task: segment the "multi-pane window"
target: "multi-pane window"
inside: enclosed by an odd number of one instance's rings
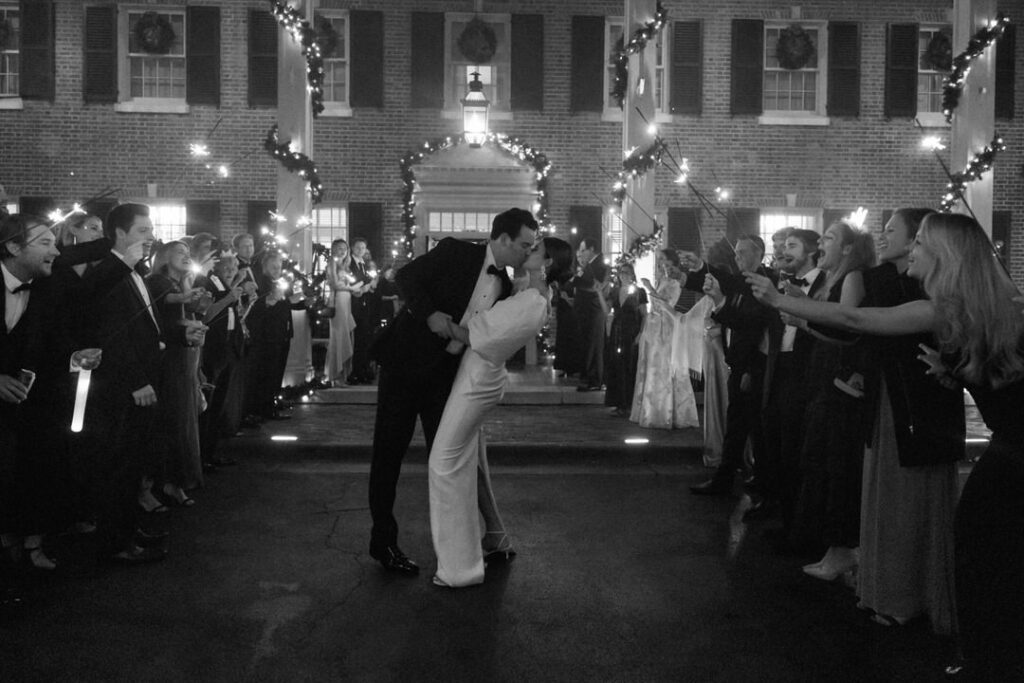
[[[617,258],[623,253],[624,247],[623,223],[620,214],[609,212],[603,212],[602,229],[603,237],[602,252],[613,260]]]
[[[182,204],[150,204],[150,218],[154,227],[154,237],[158,240],[165,242],[182,238],[187,234],[187,219],[186,206]]]
[[[666,65],[669,61],[667,49],[670,42],[666,34],[670,27],[666,26],[654,37],[654,73],[653,94],[655,109],[658,113],[668,111],[667,100],[667,84]],[[615,81],[615,68],[612,59],[624,35],[623,20],[619,18],[607,18],[605,29],[605,53],[607,57],[607,65],[605,71],[605,84],[604,91],[606,95],[605,109],[618,111],[621,107],[611,94]]]
[[[771,256],[772,235],[782,228],[789,227],[819,231],[820,211],[812,209],[805,210],[793,209],[779,209],[775,210],[765,209],[760,214],[759,234],[766,246],[766,258]]]
[[[128,49],[129,91],[131,98],[151,98],[184,99],[186,94],[185,15],[183,11],[161,11],[157,14],[169,23],[174,32],[174,39],[167,54],[155,54],[144,50],[136,35],[136,26],[146,12],[140,11],[129,11],[127,23],[128,37]]]
[[[332,52],[324,57],[324,99],[326,103],[333,103],[341,105],[348,105],[350,93],[349,82],[349,48],[348,31],[349,23],[347,14],[328,14],[324,13],[323,19],[331,24],[337,36],[337,42]]]
[[[790,69],[783,67],[777,55],[777,48],[781,34],[788,26],[783,24],[773,25],[766,22],[764,45],[765,49],[764,60],[763,109],[767,112],[780,112],[823,113],[823,97],[824,71],[820,62],[825,53],[822,39],[826,33],[823,29],[812,25],[802,27],[816,47],[806,64],[800,69]]]
[[[18,96],[19,92],[20,49],[20,15],[17,6],[0,5],[0,25],[7,35],[6,43],[0,50],[0,97],[7,96]]]
[[[492,212],[459,212],[433,211],[428,214],[428,228],[431,233],[452,232],[490,232],[493,220],[497,213]]]
[[[511,30],[509,15],[466,15],[449,13],[446,17],[447,35],[445,93],[445,109],[458,109],[469,88],[469,84],[473,79],[473,73],[477,72],[492,111],[509,111],[511,94],[511,52],[509,47]],[[486,63],[477,63],[468,59],[459,46],[459,38],[473,18],[484,21],[495,34],[495,52],[492,59]]]
[[[311,227],[311,241],[329,247],[335,238],[348,240],[348,219],[347,206],[320,206],[313,209],[311,217],[312,222]]]
[[[946,70],[939,70],[933,60],[929,58],[929,48],[935,39],[936,43],[943,39],[935,37],[941,33],[948,39],[950,35],[950,27],[923,27],[919,30],[918,41],[918,86],[917,113],[942,112],[942,103],[943,81],[950,71]]]

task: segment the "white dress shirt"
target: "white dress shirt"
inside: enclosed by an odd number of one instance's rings
[[[149,294],[148,289],[142,276],[129,266],[131,270],[130,274],[132,281],[140,295],[145,305],[150,317],[159,332],[160,326],[153,309],[153,304]],[[112,249],[111,252],[128,265],[123,255]]]
[[[482,312],[490,309],[497,300],[501,292],[501,282],[499,277],[492,273],[488,273],[488,267],[497,266],[489,243],[486,248],[484,262],[479,273],[475,287],[463,316],[459,324],[463,327],[468,327],[471,319]],[[449,353],[456,354],[460,353],[464,347],[462,343],[454,339],[449,342],[446,349]]]

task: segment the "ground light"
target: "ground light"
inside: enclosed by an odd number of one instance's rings
[[[272,441],[285,442],[293,442],[298,440],[298,436],[292,435],[274,435],[270,437]]]
[[[642,437],[629,437],[624,439],[624,443],[630,445],[643,445],[649,443],[649,439]]]

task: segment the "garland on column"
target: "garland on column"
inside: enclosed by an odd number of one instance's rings
[[[986,171],[990,170],[995,157],[998,152],[1005,150],[1006,146],[997,132],[990,144],[983,150],[974,156],[963,172],[950,175],[950,181],[947,185],[947,190],[940,203],[940,211],[945,212],[951,212],[957,201],[963,198],[963,193],[966,189],[967,183],[978,180]]]
[[[542,232],[553,232],[555,228],[549,221],[548,178],[552,166],[546,155],[518,138],[496,133],[488,133],[485,142],[497,147],[513,158],[531,165],[535,171],[536,191],[536,204],[531,208]],[[465,142],[463,135],[456,135],[423,142],[420,150],[409,153],[400,160],[401,175],[403,183],[403,222],[405,226],[404,242],[406,258],[413,258],[417,227],[415,215],[415,174],[413,167],[435,152],[452,148]]]
[[[635,149],[630,151],[622,164],[622,170],[617,173],[612,192],[612,199],[615,206],[621,207],[627,193],[627,179],[640,177],[653,168],[661,163],[663,154],[667,148],[665,142],[657,136],[650,146],[640,153],[636,153]]]
[[[316,205],[322,201],[324,190],[316,166],[309,157],[299,152],[292,151],[289,143],[280,143],[278,135],[278,127],[275,123],[268,133],[264,143],[264,149],[277,159],[289,172],[296,173],[306,180],[308,193],[310,193],[312,204]]]
[[[610,93],[621,109],[625,96],[628,77],[628,60],[629,56],[643,50],[649,40],[657,35],[662,29],[667,21],[668,14],[660,1],[657,1],[654,19],[635,31],[627,45],[621,41],[617,44],[610,61],[615,68],[614,83]]]
[[[633,265],[636,260],[645,256],[660,247],[664,232],[664,228],[656,221],[654,221],[654,231],[648,235],[640,235],[634,239],[629,249],[616,258],[613,268],[616,272],[624,265]]]
[[[272,13],[283,28],[290,32],[295,39],[299,41],[302,53],[307,63],[307,78],[313,117],[317,117],[324,109],[323,99],[324,70],[323,53],[318,38],[318,31],[303,18],[300,12],[282,0],[269,0]]]
[[[972,66],[971,61],[977,58],[991,45],[1003,36],[1006,27],[1009,23],[1009,19],[1002,13],[998,13],[995,20],[975,33],[968,43],[967,49],[953,58],[951,72],[944,82],[943,89],[943,110],[947,123],[951,122],[954,111],[957,107],[967,77]]]

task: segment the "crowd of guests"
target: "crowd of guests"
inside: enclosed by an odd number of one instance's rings
[[[86,534],[99,559],[133,565],[165,558],[168,526],[156,521],[171,508],[195,505],[190,493],[203,485],[205,475],[236,463],[220,453],[217,445],[243,427],[289,416],[278,400],[292,335],[292,310],[307,308],[312,299],[294,281],[282,277],[282,255],[273,251],[258,252],[252,235],[240,234],[227,244],[206,233],[161,243],[155,239],[147,205],[128,203],[115,206],[104,219],[79,212],[55,224],[27,214],[0,215],[0,266],[4,282],[0,336],[0,581],[4,604],[18,601],[17,580],[27,571],[51,572],[58,567],[68,534]],[[84,420],[79,432],[71,429],[78,377],[82,368],[91,370]]]

